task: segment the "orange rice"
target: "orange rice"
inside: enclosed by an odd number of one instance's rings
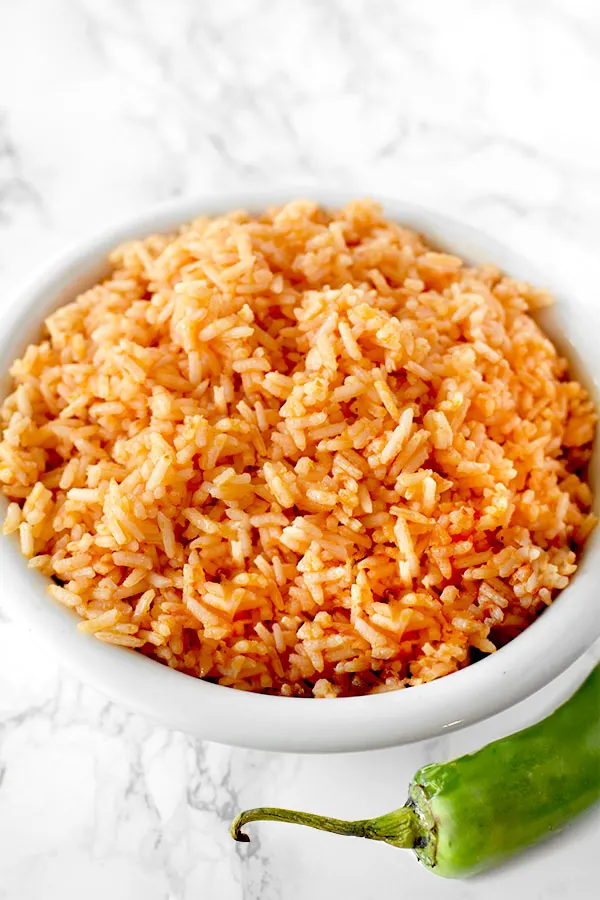
[[[28,563],[52,579],[48,591],[80,616],[79,629],[102,641],[136,649],[187,673],[246,690],[319,697],[367,693],[419,684],[455,671],[520,633],[553,599],[576,571],[578,554],[595,521],[585,476],[597,417],[589,397],[529,313],[550,301],[545,293],[506,277],[491,265],[472,268],[453,255],[433,251],[419,235],[384,218],[378,205],[360,200],[335,213],[300,200],[256,217],[238,211],[217,219],[201,218],[174,234],[124,244],[112,253],[108,278],[50,316],[42,339],[11,366],[15,389],[1,408],[0,481],[9,502],[3,533],[17,532]]]

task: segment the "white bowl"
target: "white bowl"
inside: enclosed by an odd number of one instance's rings
[[[67,667],[107,696],[168,726],[217,742],[270,750],[304,752],[354,751],[391,746],[428,738],[495,714],[533,693],[564,671],[600,634],[600,617],[597,592],[600,580],[600,529],[593,534],[573,582],[527,630],[502,649],[470,667],[423,686],[372,696],[324,700],[289,698],[246,693],[195,679],[126,649],[107,645],[77,631],[75,614],[49,598],[46,578],[28,569],[14,539],[1,539],[2,605],[36,638],[48,644]],[[221,195],[211,198],[178,200],[143,213],[92,238],[62,258],[14,300],[14,313],[0,340],[1,397],[8,390],[7,368],[38,335],[43,321],[50,312],[96,282],[106,272],[106,254],[121,241],[168,230],[201,214],[215,214],[239,207],[255,211],[293,198],[298,192],[264,192],[245,195]],[[467,226],[420,208],[383,200],[387,216],[423,232],[434,243],[473,262],[491,261],[513,276],[553,289],[517,255]],[[558,303],[544,314],[543,327],[575,363],[575,370],[597,398],[600,378],[600,306],[594,298],[583,299],[557,290]],[[326,205],[339,206],[351,197],[321,190],[315,198]]]

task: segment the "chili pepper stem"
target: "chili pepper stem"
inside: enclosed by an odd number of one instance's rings
[[[412,808],[405,807],[375,818],[351,821],[337,819],[298,811],[267,807],[261,807],[244,811],[237,816],[231,827],[231,835],[237,841],[246,842],[250,839],[241,829],[250,821],[271,820],[303,825],[316,829],[343,835],[354,836],[383,841],[396,847],[410,849],[414,848],[419,837],[419,824],[417,815]]]

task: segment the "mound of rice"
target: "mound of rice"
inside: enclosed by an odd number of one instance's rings
[[[419,235],[385,219],[378,205],[362,200],[333,213],[303,200],[255,217],[239,211],[215,220],[201,218],[174,234],[128,243],[110,255],[111,276],[48,318],[45,335],[10,369],[16,387],[1,409],[0,482],[10,502],[3,533],[17,532],[29,564],[53,579],[48,591],[82,617],[78,627],[105,642],[135,648],[189,674],[246,690],[319,697],[370,693],[418,684],[450,673],[516,636],[564,589],[576,568],[578,553],[595,522],[585,473],[596,421],[591,400],[529,314],[549,297],[486,266],[470,269],[457,257],[432,250]]]

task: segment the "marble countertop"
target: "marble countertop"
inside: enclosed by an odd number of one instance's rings
[[[0,315],[10,307],[20,284],[67,244],[157,200],[212,189],[293,185],[296,193],[323,184],[400,197],[465,219],[518,249],[554,278],[586,291],[595,275],[600,218],[600,127],[591,110],[600,86],[600,7],[591,0],[424,0],[420,4],[390,0],[304,0],[295,4],[274,0],[136,0],[23,0],[0,5]],[[558,681],[510,712],[441,740],[367,755],[296,757],[230,749],[162,730],[110,703],[76,680],[2,613],[2,594],[12,588],[0,577],[0,900],[101,900],[317,900],[415,896],[430,898],[592,898],[600,820],[597,809],[552,841],[491,874],[469,882],[441,882],[405,854],[388,847],[274,825],[254,826],[251,845],[234,845],[227,832],[230,819],[241,806],[270,802],[355,818],[380,813],[403,803],[406,784],[420,764],[464,752],[537,719],[563,698],[600,656],[598,646]]]

